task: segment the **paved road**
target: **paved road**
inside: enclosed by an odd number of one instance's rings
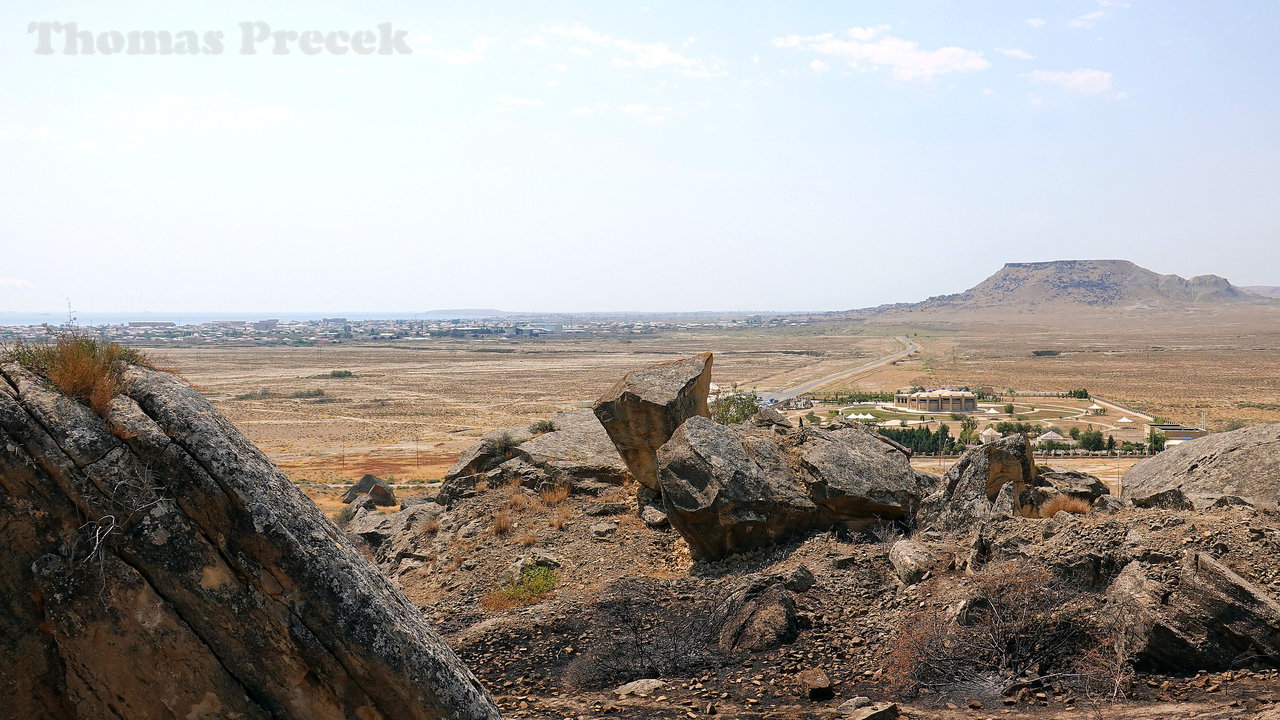
[[[793,387],[774,392],[759,393],[762,399],[780,401],[793,398],[827,384],[879,368],[902,358],[919,349],[919,345],[903,336],[898,336],[897,340],[904,345],[905,349],[891,355],[883,357],[855,368],[837,373]]]

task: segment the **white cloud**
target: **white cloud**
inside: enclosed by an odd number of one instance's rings
[[[621,114],[647,124],[659,124],[675,118],[679,118],[707,110],[712,106],[707,102],[686,102],[676,106],[653,106],[646,103],[633,103],[614,106],[598,102],[591,105],[576,107],[569,111],[574,116],[597,115],[616,111]]]
[[[502,103],[510,106],[531,107],[540,106],[543,104],[542,100],[535,98],[528,98],[508,96],[501,96],[497,99]]]
[[[991,88],[984,88],[982,92],[983,96],[991,96],[995,95],[995,91]]]
[[[28,280],[17,278],[9,278],[0,278],[0,288],[24,289],[33,287],[33,284]]]
[[[439,58],[451,65],[462,65],[475,63],[483,60],[485,51],[493,44],[495,38],[487,36],[477,36],[472,41],[470,50],[457,49],[415,48],[415,54],[425,55]],[[427,42],[432,39],[428,36],[422,36]]]
[[[564,72],[568,70],[568,65],[561,63],[552,63],[550,66],[551,68],[560,72]]]
[[[557,80],[548,80],[544,83],[549,87],[553,87],[551,88],[557,87],[562,83]]]
[[[903,80],[927,80],[939,75],[986,70],[991,65],[980,52],[952,46],[929,50],[922,50],[917,43],[886,34],[891,26],[881,25],[873,27],[856,27],[848,29],[841,36],[831,33],[810,36],[792,35],[775,38],[770,43],[776,47],[798,49],[843,60],[851,67],[858,69],[880,66],[890,68],[896,78]]]
[[[1034,56],[1023,50],[1015,48],[997,48],[995,52],[1011,57],[1024,60],[1030,60],[1034,59]]]
[[[544,38],[540,35],[536,35],[522,40],[521,39],[521,44],[532,46],[532,47],[545,48],[549,47]]]
[[[1026,20],[1026,24],[1034,28],[1038,28],[1042,27],[1047,24],[1047,21],[1041,18],[1029,18]]]
[[[580,47],[570,47],[569,52],[584,56],[588,56],[592,53],[588,49]]]
[[[810,64],[811,69],[820,73],[828,71],[830,69],[830,65],[821,60],[815,59]]]
[[[1034,71],[1021,76],[1035,83],[1044,83],[1056,85],[1066,89],[1088,95],[1096,95],[1107,92],[1112,89],[1112,73],[1093,69],[1079,69],[1068,72],[1060,71]]]
[[[622,57],[614,57],[611,62],[615,67],[624,68],[638,67],[647,69],[668,68],[690,77],[717,77],[726,75],[723,61],[714,57],[703,59],[691,57],[670,48],[666,43],[658,42],[644,43],[617,37],[596,31],[580,24],[571,26],[559,25],[541,28],[543,32],[622,53]],[[582,48],[569,48],[574,52],[590,53]]]
[[[1079,16],[1068,23],[1068,27],[1076,29],[1090,29],[1096,26],[1097,22],[1107,16],[1106,12],[1102,10],[1094,10]]]

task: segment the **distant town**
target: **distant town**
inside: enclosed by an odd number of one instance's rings
[[[567,321],[554,322],[525,318],[461,319],[387,319],[363,320],[333,317],[310,320],[249,320],[229,319],[186,324],[170,321],[144,320],[92,325],[78,325],[73,321],[57,324],[0,326],[0,341],[39,341],[57,333],[78,331],[125,344],[188,346],[221,345],[256,346],[314,346],[341,343],[383,342],[415,338],[498,339],[532,339],[547,336],[619,336],[651,334],[670,331],[759,328],[804,325],[811,321],[808,317],[791,315],[720,317],[710,316],[696,321],[679,318],[640,319],[611,315],[601,315]]]

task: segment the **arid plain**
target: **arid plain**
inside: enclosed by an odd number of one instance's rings
[[[1056,393],[1081,386],[1112,401],[1176,422],[1199,423],[1203,412],[1210,426],[1280,421],[1280,325],[1270,312],[1249,311],[1201,317],[1089,321],[956,322],[912,325],[833,318],[791,327],[735,331],[711,330],[625,336],[412,340],[373,344],[338,344],[309,348],[227,346],[153,349],[163,362],[181,372],[297,482],[343,482],[369,472],[408,482],[438,480],[460,451],[487,430],[529,423],[563,410],[587,406],[628,370],[706,350],[715,353],[714,379],[717,384],[772,392],[840,372],[898,352],[902,335],[921,346],[912,356],[829,384],[821,390],[888,390],[910,386],[964,385]],[[1034,350],[1058,350],[1055,356],[1032,356]],[[351,371],[352,377],[331,377],[333,371]]]

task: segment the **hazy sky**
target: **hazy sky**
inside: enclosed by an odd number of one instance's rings
[[[1222,274],[1238,284],[1280,284],[1280,3],[1268,0],[1202,2],[1138,0],[820,2],[275,2],[119,2],[10,2],[0,8],[0,150],[4,204],[0,219],[0,310],[115,310],[184,311],[419,310],[444,307],[492,307],[515,310],[845,309],[963,290],[1010,261],[1119,256],[1166,274]],[[221,52],[193,55],[65,54],[63,34],[52,34],[52,54],[39,54],[39,21],[74,22],[112,49],[111,31],[221,32]],[[389,21],[414,54],[304,54],[296,41],[280,56],[267,41],[242,55],[241,22],[264,22],[274,31],[372,31]]]

